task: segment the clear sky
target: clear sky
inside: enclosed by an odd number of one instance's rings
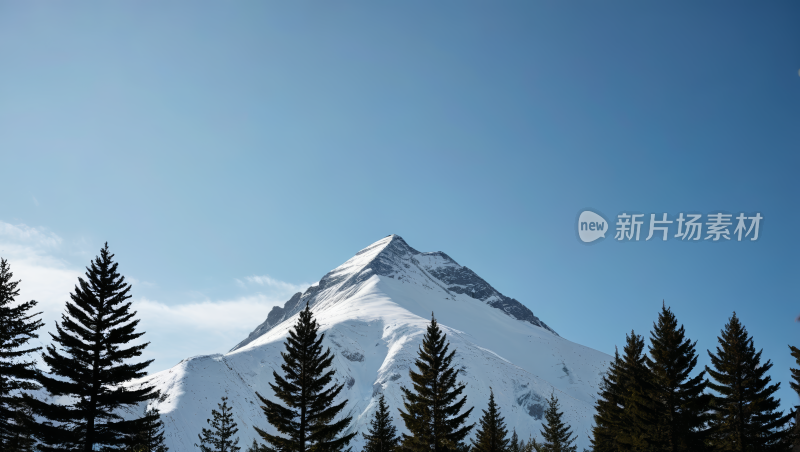
[[[788,387],[790,360],[787,344],[800,345],[798,210],[800,154],[800,5],[797,1],[611,2],[566,1],[238,2],[144,2],[0,2],[0,251],[22,282],[23,297],[39,299],[50,330],[82,269],[107,240],[130,281],[156,372],[188,356],[227,351],[266,317],[267,311],[373,242],[393,232],[421,251],[443,251],[478,273],[500,291],[523,302],[564,337],[611,354],[629,330],[647,335],[664,299],[697,342],[703,365],[729,315],[736,311],[773,367],[785,408],[800,402]],[[611,236],[588,247],[577,240],[576,217],[586,207],[598,210],[613,224],[618,213],[702,213],[762,214],[758,241],[644,241],[618,243]]]

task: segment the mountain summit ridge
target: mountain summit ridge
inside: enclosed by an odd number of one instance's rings
[[[275,305],[268,315],[266,320],[258,326],[243,340],[230,350],[232,352],[246,346],[268,332],[284,320],[296,314],[305,307],[306,303],[313,308],[322,302],[332,302],[323,295],[335,287],[337,293],[347,296],[358,290],[359,285],[366,281],[372,274],[392,278],[403,278],[403,267],[416,266],[424,276],[451,296],[455,293],[464,294],[482,301],[494,308],[499,309],[511,317],[545,329],[557,335],[555,331],[533,314],[531,310],[516,299],[505,296],[466,266],[462,266],[444,252],[420,252],[413,248],[399,235],[391,234],[359,251],[350,259],[343,264],[329,272],[304,292],[297,292],[281,307]],[[427,265],[422,264],[417,255],[426,261]]]
[[[325,347],[332,355],[333,383],[345,385],[334,403],[345,403],[344,416],[353,416],[346,433],[367,431],[382,394],[393,413],[404,405],[404,389],[412,386],[409,370],[414,370],[422,340],[430,323],[432,310],[454,353],[453,364],[464,384],[469,406],[476,406],[467,422],[476,423],[492,391],[510,430],[515,429],[521,437],[539,437],[548,396],[557,394],[564,417],[578,437],[579,448],[587,445],[593,422],[594,403],[611,356],[562,338],[548,328],[515,316],[499,292],[444,253],[420,253],[394,234],[372,244],[329,273],[303,293],[297,293],[244,341],[229,353],[189,357],[171,368],[134,381],[125,386],[155,385],[161,397],[120,414],[129,419],[140,417],[147,408],[159,408],[164,423],[166,444],[174,452],[191,452],[191,445],[221,397],[228,397],[242,444],[249,444],[257,437],[254,425],[274,435],[279,432],[266,421],[256,393],[276,401],[272,387],[276,373],[280,376],[286,342],[306,301],[311,305]],[[364,438],[358,434],[351,444],[356,451],[364,447]],[[409,433],[397,416],[393,422],[399,433]]]

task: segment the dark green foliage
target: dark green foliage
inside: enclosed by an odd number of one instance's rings
[[[139,356],[148,344],[129,345],[144,334],[135,332],[138,321],[130,310],[130,288],[118,271],[107,244],[87,269],[86,280],[80,277],[60,322],[56,324],[57,334],[51,334],[53,342],[43,355],[43,360],[51,369],[52,377],[46,374],[39,376],[40,383],[52,396],[68,396],[76,401],[71,405],[32,401],[35,411],[51,421],[52,425],[41,425],[40,438],[44,443],[43,450],[76,451],[88,451],[105,448],[123,447],[137,421],[125,421],[117,413],[118,409],[147,401],[154,396],[153,387],[123,388],[122,383],[145,376],[144,370],[152,361],[133,364],[130,360]]]
[[[12,281],[13,275],[7,260],[0,258],[0,450],[24,450],[30,442],[27,438],[32,419],[20,393],[39,388],[35,383],[37,372],[33,361],[25,360],[24,357],[42,348],[38,347],[29,347],[27,342],[39,336],[35,333],[42,325],[41,320],[34,318],[40,314],[29,312],[37,305],[36,301],[16,303],[15,299],[19,294],[18,281]]]
[[[168,450],[164,443],[164,432],[163,423],[160,419],[160,411],[156,408],[150,408],[140,420],[135,427],[135,432],[128,441],[132,444],[127,449],[132,452],[167,452]]]
[[[198,436],[200,440],[200,444],[195,446],[200,448],[201,452],[237,452],[242,449],[238,446],[239,438],[234,436],[238,431],[237,425],[233,419],[231,408],[227,404],[227,397],[222,397],[221,401],[218,405],[219,411],[212,409],[212,419],[207,419],[210,429],[203,428]]]
[[[789,345],[791,356],[795,359],[795,363],[799,368],[790,368],[791,378],[790,386],[800,397],[800,350],[796,347]]]
[[[4,452],[34,452],[36,442],[31,433],[36,427],[32,412],[28,405],[24,402],[16,406],[17,410],[12,416],[12,421],[18,428],[14,429],[9,437],[4,441],[3,446],[0,450]]]
[[[645,364],[644,345],[643,338],[632,331],[626,338],[626,344],[623,350],[622,365],[623,384],[622,389],[622,418],[618,426],[617,435],[618,447],[621,452],[649,452],[658,447],[657,438],[653,428],[656,422],[656,413],[654,403],[650,396],[653,390],[652,376]]]
[[[655,424],[651,426],[651,450],[670,452],[686,451],[697,452],[704,450],[706,434],[705,428],[708,417],[705,413],[709,402],[709,396],[704,393],[707,383],[704,378],[705,371],[694,377],[690,376],[697,364],[698,357],[695,348],[696,343],[686,338],[683,326],[678,327],[677,319],[671,311],[662,305],[662,310],[651,334],[650,356],[646,361],[652,377],[652,388],[649,394],[655,403]]]
[[[617,433],[622,427],[624,382],[623,361],[616,349],[614,358],[600,383],[600,390],[596,404],[596,413],[594,417],[595,424],[592,430],[591,444],[594,452],[613,452],[618,450]]]
[[[267,452],[267,448],[263,445],[259,445],[255,439],[254,439],[252,444],[247,448],[246,452]]]
[[[475,424],[464,425],[473,408],[460,413],[466,402],[466,396],[458,399],[466,387],[463,383],[456,383],[459,371],[453,367],[452,361],[456,351],[448,352],[449,344],[433,317],[423,340],[416,363],[418,372],[410,370],[409,374],[413,384],[413,389],[401,388],[404,394],[404,411],[400,410],[401,416],[411,435],[403,435],[402,447],[406,450],[432,452],[456,451],[464,447],[463,440]]]
[[[490,388],[490,395],[489,404],[487,410],[483,410],[483,415],[479,422],[480,425],[475,438],[472,442],[473,445],[472,450],[476,452],[506,452],[509,447],[509,440],[507,437],[507,431],[504,420],[500,415],[499,411],[494,399],[493,391]]]
[[[342,451],[357,433],[348,434],[337,438],[351,422],[351,417],[344,417],[337,421],[333,420],[345,408],[346,400],[337,405],[333,405],[333,401],[342,390],[343,384],[329,386],[336,371],[327,369],[331,366],[333,356],[328,349],[323,352],[322,342],[325,334],[317,334],[319,328],[308,306],[300,314],[294,329],[290,330],[286,343],[286,352],[282,354],[284,361],[281,367],[284,372],[285,378],[273,372],[275,384],[269,384],[275,394],[286,406],[271,401],[256,393],[262,403],[262,409],[271,425],[275,427],[279,433],[287,436],[271,435],[256,427],[256,431],[275,450],[283,452],[315,452]]]
[[[367,441],[363,451],[366,452],[392,452],[396,450],[400,439],[392,422],[393,421],[383,395],[381,395],[376,413],[371,423],[367,433],[362,434]]]
[[[592,446],[595,452],[635,452],[652,450],[655,435],[653,429],[656,417],[655,405],[649,394],[654,390],[650,373],[645,363],[643,338],[632,332],[627,337],[622,357],[617,353],[601,383],[601,389],[596,407],[595,424],[593,431]]]
[[[800,397],[800,349],[791,345],[789,346],[791,355],[795,360],[796,368],[790,368],[791,376],[790,386]],[[794,409],[795,413],[795,417],[788,440],[792,445],[795,451],[800,450],[800,422],[798,422],[800,415],[800,407],[796,406]]]
[[[734,312],[718,338],[719,345],[716,349],[716,355],[708,351],[713,368],[705,368],[714,381],[708,385],[720,395],[713,397],[712,406],[711,431],[713,444],[716,450],[725,451],[775,451],[784,449],[787,433],[786,426],[792,417],[792,413],[785,415],[778,411],[779,403],[772,395],[779,389],[780,383],[770,385],[771,378],[767,374],[772,365],[769,360],[761,364],[761,351],[756,352],[752,339]]]
[[[576,439],[571,432],[571,427],[562,421],[563,413],[558,411],[559,407],[558,399],[552,393],[545,414],[545,421],[544,428],[541,432],[543,439],[543,443],[538,443],[532,440],[534,450],[538,452],[576,452],[577,448],[574,444]]]
[[[507,451],[512,452],[521,452],[524,445],[524,443],[518,436],[514,428],[509,444]]]

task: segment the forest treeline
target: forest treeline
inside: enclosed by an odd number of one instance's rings
[[[19,290],[8,262],[0,257],[0,452],[98,451],[166,452],[163,423],[153,401],[160,396],[153,386],[128,387],[125,383],[144,376],[151,361],[135,362],[149,343],[142,343],[135,311],[131,311],[130,288],[106,244],[78,280],[47,348],[31,346],[42,325],[36,301],[18,302]],[[768,373],[772,367],[734,312],[721,331],[715,351],[708,351],[711,366],[698,370],[698,351],[670,309],[663,304],[646,345],[643,337],[631,331],[621,352],[617,351],[602,380],[589,442],[594,452],[666,452],[691,451],[784,452],[800,450],[800,436],[795,420],[797,409],[782,413],[775,395],[781,383],[773,383]],[[402,387],[403,407],[393,414],[381,394],[367,431],[362,433],[365,452],[577,452],[576,435],[565,421],[556,394],[550,394],[538,437],[521,438],[508,428],[491,390],[477,425],[467,423],[474,407],[468,404],[459,370],[451,364],[456,352],[432,315],[410,375],[411,387]],[[223,397],[190,446],[203,452],[329,452],[352,451],[352,417],[343,413],[347,400],[335,403],[344,386],[336,383],[332,352],[323,346],[323,336],[309,306],[305,306],[286,340],[280,372],[274,371],[269,395],[256,393],[264,416],[262,424],[254,426],[258,439],[248,446],[238,444],[238,427],[227,398]],[[143,404],[149,407],[138,419],[124,419],[119,412]],[[790,385],[800,396],[800,370],[792,367]],[[789,345],[789,351],[800,369],[800,349]],[[35,365],[37,355],[48,368],[47,373]],[[401,421],[408,433],[397,432]]]

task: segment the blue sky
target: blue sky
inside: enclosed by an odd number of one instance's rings
[[[796,2],[416,2],[250,2],[27,3],[0,3],[0,156],[4,191],[0,205],[0,250],[22,280],[23,295],[41,300],[50,329],[81,270],[108,240],[123,273],[134,281],[135,302],[149,339],[154,372],[191,355],[226,351],[263,320],[268,310],[373,242],[393,232],[421,251],[443,250],[506,294],[518,299],[566,338],[611,354],[631,329],[647,335],[664,299],[697,342],[702,364],[734,309],[770,360],[785,407],[800,402],[788,387],[790,360],[787,344],[800,345],[798,285],[798,176],[800,140],[800,8]],[[764,217],[758,242],[603,241],[587,247],[576,239],[575,220],[583,208],[597,209],[613,224],[619,212],[656,213],[760,213]]]

